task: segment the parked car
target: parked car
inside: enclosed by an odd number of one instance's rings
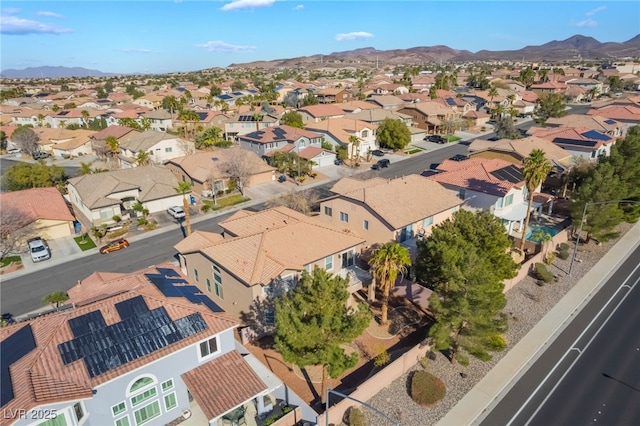
[[[39,237],[37,237],[28,240],[29,253],[33,262],[38,262],[50,259],[51,257],[51,251],[48,245],[45,240]]]
[[[454,161],[460,161],[467,160],[469,157],[467,155],[461,154],[457,154],[450,158],[450,159]]]
[[[100,252],[101,254],[105,254],[125,248],[129,247],[129,242],[125,239],[117,239],[119,240],[115,240],[100,248]]]
[[[16,323],[15,319],[12,314],[8,313],[3,313],[1,316],[1,320],[7,325],[13,324]]]
[[[447,143],[447,139],[439,135],[429,135],[426,139],[427,139],[427,141],[436,143],[440,144],[444,144]]]
[[[335,159],[334,162],[335,165],[339,165],[338,166],[343,164],[343,160],[339,159]]]
[[[282,174],[278,177],[278,182],[282,183],[286,181],[287,179],[286,175]]]
[[[384,159],[380,160],[371,166],[372,169],[375,170],[379,170],[379,169],[388,167],[390,164],[390,160],[388,159]]]
[[[32,158],[35,160],[46,159],[50,157],[51,155],[48,153],[38,151],[40,152],[35,152],[32,154]]]
[[[167,209],[168,214],[174,218],[178,220],[185,218],[185,213],[182,206],[172,206]]]
[[[373,156],[376,156],[381,157],[385,155],[384,151],[377,149],[371,152]]]

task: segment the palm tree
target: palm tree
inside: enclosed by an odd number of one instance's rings
[[[396,242],[390,242],[385,244],[377,250],[375,252],[369,261],[369,264],[372,268],[374,277],[378,281],[382,291],[381,325],[386,325],[388,321],[388,305],[390,290],[394,286],[399,272],[403,277],[407,271],[407,267],[411,265],[411,259],[408,249]]]
[[[186,233],[188,237],[191,233],[191,223],[190,218],[189,203],[187,199],[187,195],[191,192],[192,185],[190,182],[186,182],[182,181],[184,182],[179,182],[178,187],[174,188],[176,192],[183,195],[183,208],[185,215],[185,221]]]
[[[493,101],[495,97],[499,95],[497,88],[493,87],[491,87],[488,92],[488,96],[490,96],[491,109],[495,108]]]
[[[81,114],[86,127],[88,125],[89,113],[87,110],[83,110],[82,109]]]
[[[354,157],[357,163],[359,156],[360,139],[356,136],[352,134],[349,138],[349,141],[352,146],[351,151],[351,157],[353,163]]]
[[[70,299],[67,293],[63,291],[56,291],[43,297],[42,302],[50,304],[54,308],[58,308],[62,304]]]
[[[495,108],[493,112],[495,117],[498,118],[502,117],[502,116],[505,112],[505,108],[502,104],[498,104]]]
[[[80,167],[77,172],[78,175],[85,175],[93,173],[93,171],[91,167],[91,163],[80,162]]]
[[[537,243],[541,244],[543,258],[546,259],[547,257],[547,253],[548,245],[553,239],[552,235],[548,232],[541,228],[537,228],[536,230],[532,232],[531,239]]]
[[[599,92],[599,88],[597,86],[593,86],[595,87],[590,88],[587,93],[589,101],[594,99],[598,96]]]
[[[105,140],[106,144],[109,149],[109,155],[113,166],[114,166],[118,163],[117,158],[120,151],[120,148],[118,139],[114,136],[108,136]]]
[[[531,210],[533,201],[533,193],[544,181],[552,169],[552,165],[545,157],[544,151],[539,149],[534,149],[524,161],[523,176],[528,193],[529,198],[528,201],[527,213],[525,217],[525,221],[523,226],[520,250],[523,253],[526,241],[526,234],[529,223]]]
[[[148,151],[139,151],[136,156],[136,164],[139,166],[144,166],[149,164],[150,160],[150,155]]]
[[[38,122],[38,126],[41,127],[42,127],[45,116],[42,114],[38,114],[37,118]]]

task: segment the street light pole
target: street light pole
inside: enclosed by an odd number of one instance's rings
[[[612,203],[616,203],[623,204],[621,203],[632,204],[640,204],[640,201],[626,200],[608,200],[610,201],[592,202],[586,202],[583,211],[582,217],[580,223],[578,234],[576,239],[576,243],[574,249],[569,268],[568,275],[571,276],[572,271],[574,262],[576,257],[581,234],[587,211],[588,205],[599,205]]]

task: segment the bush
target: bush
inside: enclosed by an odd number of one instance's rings
[[[541,263],[536,263],[534,266],[534,275],[537,279],[541,280],[546,283],[553,281],[553,275],[547,268],[545,264]]]
[[[142,217],[137,219],[137,225],[139,226],[143,226],[148,224],[148,220],[144,217]]]
[[[113,221],[115,222],[119,222],[121,221],[121,217],[117,215],[114,215],[112,218]]]
[[[374,365],[377,367],[382,367],[386,365],[390,362],[390,356],[388,352],[385,348],[381,348],[376,356],[374,360]]]
[[[349,411],[348,422],[349,426],[367,426],[367,424],[365,416],[363,412],[363,411],[358,408],[352,407]]]
[[[443,399],[446,394],[446,387],[442,380],[441,380],[427,371],[416,371],[411,378],[411,398],[417,403],[422,406],[431,406]]]
[[[549,265],[553,264],[554,261],[557,255],[555,252],[549,252],[551,253],[547,253],[544,260],[545,264]]]
[[[502,335],[492,335],[486,339],[487,346],[493,351],[499,351],[503,350],[507,347],[507,343],[505,337]]]
[[[569,252],[570,248],[568,244],[564,243],[561,243],[558,247],[557,255],[560,259],[565,260],[569,258]]]

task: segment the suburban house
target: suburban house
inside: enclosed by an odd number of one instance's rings
[[[150,130],[165,132],[169,129],[173,128],[173,114],[166,110],[162,109],[158,109],[144,114],[144,117],[150,120]]]
[[[399,111],[406,104],[404,100],[397,96],[391,95],[372,95],[365,100],[379,107],[387,110]]]
[[[161,212],[174,205],[182,205],[183,196],[175,191],[179,181],[168,168],[154,166],[143,166],[134,168],[84,175],[69,179],[67,184],[68,196],[75,210],[84,216],[84,224],[90,227],[113,223],[113,217],[117,216],[125,219],[129,215],[134,215],[133,207],[139,200],[150,213]]]
[[[462,205],[462,200],[440,184],[418,175],[412,174],[401,178],[391,179],[376,178],[365,180],[350,178],[344,178],[337,182],[330,190],[334,195],[322,200],[320,204],[320,214],[314,218],[322,222],[348,230],[365,239],[365,251],[391,241],[395,241],[415,246],[414,239],[430,235],[432,227],[450,218],[455,211]]]
[[[61,193],[55,187],[46,187],[44,188],[34,188],[18,191],[0,192],[0,208],[3,212],[3,218],[11,217],[15,218],[19,217],[26,226],[32,225],[35,234],[46,239],[54,239],[73,235],[75,218]]]
[[[172,159],[190,154],[196,151],[194,143],[176,136],[162,132],[151,130],[142,132],[134,131],[126,134],[119,139],[120,153],[118,157],[123,168],[137,167],[137,161],[136,156],[141,152],[149,152],[149,162],[156,164],[162,164]]]
[[[357,119],[335,118],[334,119],[307,123],[305,129],[322,134],[326,142],[329,142],[333,147],[342,146],[346,147],[349,157],[365,156],[369,151],[378,149],[376,138],[376,131],[378,126]],[[358,139],[358,143],[354,144],[352,140],[352,136]]]
[[[316,104],[318,105],[311,105],[304,107],[298,109],[298,113],[302,116],[302,120],[304,124],[312,122],[319,122],[325,120],[344,117],[346,111],[335,105]]]
[[[382,108],[376,108],[345,114],[344,119],[354,119],[373,124],[377,126],[385,119],[389,118],[402,121],[410,128],[412,124],[412,117],[408,115],[393,111],[381,109]]]
[[[528,137],[517,139],[501,139],[496,141],[492,141],[481,139],[475,139],[469,146],[469,157],[474,158],[499,159],[508,161],[520,167],[524,165],[524,160],[530,155],[533,150],[540,149],[545,153],[545,158],[551,162],[556,168],[569,169],[573,164],[573,158],[571,153],[549,141],[535,136],[528,136]]]
[[[461,161],[446,160],[437,167],[439,173],[431,174],[425,178],[438,182],[459,196],[464,203],[462,207],[471,210],[481,210],[488,211],[502,220],[509,234],[520,232],[527,214],[527,191],[522,173],[522,169],[511,162],[500,159],[471,158]],[[532,208],[541,210],[543,206],[539,203],[534,202]],[[548,204],[547,209],[551,210],[552,204]]]
[[[199,152],[182,157],[175,158],[165,163],[164,167],[172,172],[175,178],[179,181],[192,183],[192,192],[197,194],[210,195],[213,190],[217,193],[230,189],[231,181],[241,180],[240,184],[245,187],[275,180],[275,168],[271,167],[255,153],[238,147],[232,148],[219,148],[212,151]]]
[[[539,95],[543,95],[549,93],[564,94],[568,87],[566,83],[550,81],[543,83],[535,84],[531,85],[530,90]]]
[[[585,127],[560,127],[548,129],[546,128],[529,129],[529,133],[537,137],[548,140],[560,147],[566,150],[575,158],[581,158],[589,160],[596,160],[601,156],[610,156],[611,147],[617,142],[615,138],[597,130],[593,130]]]
[[[324,136],[321,134],[285,125],[281,125],[250,133],[238,137],[239,143],[242,148],[253,152],[262,157],[269,157],[277,152],[295,152],[301,157],[310,160],[314,162],[313,168],[322,167],[333,164],[336,157],[335,153],[324,150],[321,146]]]
[[[595,115],[618,121],[626,124],[629,126],[638,125],[640,122],[640,106],[632,103],[625,104],[627,105],[612,104],[590,109],[587,113],[589,115]]]
[[[135,131],[134,129],[123,126],[115,125],[113,126],[109,126],[97,132],[90,136],[91,142],[91,147],[94,153],[99,156],[105,156],[110,149],[106,143],[107,138],[111,136],[115,138],[120,142],[121,138],[130,133]]]
[[[222,312],[215,304],[193,291],[194,286],[170,263],[128,274],[114,273],[95,273],[68,291],[74,307],[3,327],[0,331],[2,346],[2,405],[5,423],[18,426],[29,425],[112,425],[121,426],[169,423],[192,416],[206,425],[221,426],[242,419],[246,425],[257,425],[257,420],[285,406],[294,408],[291,424],[302,419],[301,400],[253,356],[235,341],[234,332],[239,323]]]
[[[347,103],[340,104],[336,104],[336,106],[343,110],[346,113],[357,113],[365,110],[376,109],[380,108],[380,107],[369,102],[364,101],[360,100],[354,100]]]
[[[234,317],[241,317],[260,335],[260,327],[273,325],[273,307],[256,312],[262,303],[296,285],[299,276],[304,270],[311,272],[315,266],[342,277],[350,277],[349,289],[351,293],[361,289],[369,274],[356,267],[356,261],[361,251],[364,239],[346,229],[341,229],[324,224],[314,219],[285,207],[276,208],[255,212],[244,210],[236,213],[219,224],[223,234],[197,231],[175,245],[183,272],[206,295],[211,295],[213,301]],[[257,323],[250,323],[245,319],[252,313],[259,317]]]
[[[34,132],[39,138],[38,144],[40,148],[40,151],[47,152],[58,158],[88,155],[93,153],[91,138],[96,132],[91,130],[79,129],[74,130],[62,129],[57,129],[42,127],[33,129]]]
[[[239,135],[243,135],[248,133],[266,128],[275,126],[279,124],[279,117],[262,112],[250,112],[246,113],[241,113],[227,119],[224,124],[224,128],[225,138],[228,140],[235,140]]]
[[[455,108],[450,107],[434,101],[428,101],[426,102],[421,102],[408,105],[398,110],[398,112],[411,116],[413,121],[414,125],[425,130],[430,134],[436,134],[446,131],[445,126],[446,122],[461,116],[455,112]]]
[[[318,99],[319,103],[323,104],[340,103],[344,103],[352,101],[352,95],[350,91],[344,88],[340,87],[335,88],[327,88],[316,91],[314,94]]]
[[[624,136],[626,126],[622,123],[620,123],[615,120],[595,115],[570,114],[565,116],[556,118],[552,116],[545,121],[545,126],[548,128],[565,127],[583,127],[599,131],[613,137],[620,137]]]

